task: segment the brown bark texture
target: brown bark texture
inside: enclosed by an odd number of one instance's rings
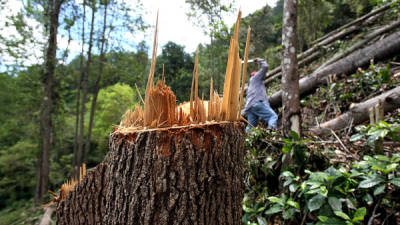
[[[107,190],[107,203],[104,224],[241,224],[242,209],[241,204],[243,196],[243,168],[244,152],[243,148],[244,134],[244,124],[235,122],[186,127],[182,128],[149,131],[126,134],[116,133],[112,134],[110,141],[110,166],[107,177],[111,178]]]
[[[44,194],[46,194],[48,189],[49,173],[49,162],[50,152],[52,145],[53,126],[52,121],[52,117],[54,105],[54,93],[55,71],[57,60],[56,61],[57,41],[57,31],[59,24],[59,17],[62,0],[52,0],[48,2],[48,12],[50,16],[48,23],[49,27],[48,48],[47,46],[46,54],[45,67],[43,81],[44,89],[44,93],[41,112],[40,126],[42,138],[41,151],[38,166],[37,181],[36,185],[35,198],[35,203],[41,203],[43,199]]]
[[[57,216],[57,225],[94,225],[103,224],[103,219],[105,214],[106,192],[108,184],[107,169],[108,168],[107,163],[101,163],[92,170],[88,171],[86,176],[81,180],[67,196],[65,200],[58,203],[56,212]]]
[[[361,103],[358,103],[347,112],[343,114],[336,118],[326,122],[317,127],[312,128],[311,131],[319,135],[324,135],[332,133],[330,130],[340,130],[352,125],[357,125],[369,119],[369,109],[375,106],[380,101],[382,101],[383,107],[385,112],[389,112],[400,107],[400,86],[393,89],[373,98]]]
[[[290,131],[293,130],[299,134],[301,133],[300,124],[300,108],[299,81],[299,77],[296,51],[297,53],[297,0],[284,0],[283,18],[282,41],[283,50],[282,67],[282,87],[283,97],[282,95],[283,106],[282,121],[283,131],[286,136],[289,136]]]
[[[358,50],[338,61],[318,70],[314,71],[312,74],[301,79],[299,83],[300,95],[305,95],[310,93],[321,85],[326,83],[326,79],[329,75],[333,75],[335,74],[340,76],[344,74],[349,74],[357,70],[357,68],[369,65],[371,59],[380,60],[392,56],[400,51],[400,32],[395,32],[387,37],[374,43],[362,49]],[[278,91],[270,96],[269,100],[272,107],[279,107],[282,103],[282,91]]]
[[[102,163],[93,170],[89,170],[87,174],[57,207],[57,224],[90,224],[222,224],[241,224],[243,191],[243,163],[245,153],[243,148],[244,136],[244,124],[240,122],[222,122],[219,123],[172,128],[165,128],[128,132],[129,133],[114,132],[110,138],[110,152],[106,163]]]

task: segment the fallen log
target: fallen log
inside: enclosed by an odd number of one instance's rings
[[[323,68],[328,65],[348,55],[358,49],[364,46],[369,42],[378,36],[387,33],[400,26],[400,20],[397,20],[390,24],[379,28],[366,35],[360,40],[350,47],[345,49],[345,51],[339,53],[330,58],[322,64],[319,68]]]
[[[314,46],[301,53],[297,55],[298,62],[306,61],[310,62],[309,59],[313,57],[319,50],[320,52],[321,47],[326,46],[333,43],[333,42],[350,34],[361,29],[362,28],[372,23],[379,18],[383,14],[385,10],[389,9],[390,5],[382,7],[375,12],[371,12],[368,16],[360,20],[354,21],[348,24],[344,25],[344,26],[333,31],[319,40],[312,43]],[[280,76],[281,69],[281,65],[267,73],[265,78],[269,83],[273,79]],[[357,24],[361,22],[361,24]]]
[[[400,86],[393,89],[373,98],[355,105],[347,112],[334,119],[333,119],[322,124],[318,127],[314,127],[309,130],[318,135],[326,135],[331,133],[331,130],[340,130],[345,128],[351,125],[357,125],[369,119],[369,109],[375,106],[380,100],[383,104],[384,110],[386,112],[390,112],[400,107]]]
[[[349,23],[342,26],[315,40],[310,44],[315,44],[324,40],[328,38],[334,34],[339,32],[342,30],[354,25],[362,22],[377,14],[379,14],[391,8],[391,6],[393,3],[393,1],[389,3],[364,15],[354,20]]]
[[[371,59],[375,59],[375,61],[385,58],[389,57],[400,52],[400,32],[396,32],[381,40],[377,41],[377,42],[362,49],[356,51],[342,59],[319,70],[314,71],[312,74],[303,78],[299,82],[300,90],[300,94],[303,96],[313,91],[321,85],[326,83],[326,79],[329,75],[333,75],[335,74],[339,76],[351,73],[357,70],[357,68],[369,65]],[[278,91],[270,96],[269,100],[272,107],[279,107],[282,103],[281,91]]]
[[[51,217],[54,211],[55,211],[55,207],[51,206],[45,208],[45,212],[39,224],[40,225],[50,225],[52,224],[52,220]]]

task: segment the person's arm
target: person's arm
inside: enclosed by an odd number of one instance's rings
[[[255,59],[261,67],[261,69],[255,74],[253,79],[256,80],[260,81],[264,80],[266,74],[268,70],[268,66],[267,62],[263,59],[256,58],[258,59]]]

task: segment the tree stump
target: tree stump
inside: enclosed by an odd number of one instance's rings
[[[107,163],[101,163],[92,170],[88,171],[86,176],[74,187],[73,191],[69,192],[65,199],[58,203],[56,213],[58,225],[94,225],[103,224],[103,218],[105,214],[105,200],[106,193],[105,193],[108,182],[107,175]]]
[[[111,135],[110,142],[109,169],[107,175],[109,182],[106,193],[106,211],[103,224],[241,224],[242,209],[241,204],[243,196],[243,168],[244,152],[243,147],[244,135],[244,125],[239,122],[221,122],[211,124],[190,126],[178,128],[158,129],[139,131],[128,133],[115,132]]]

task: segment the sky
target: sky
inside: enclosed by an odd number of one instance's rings
[[[189,20],[186,13],[190,12],[189,7],[184,0],[141,0],[145,12],[144,17],[144,21],[148,24],[154,26],[157,10],[159,10],[158,54],[161,54],[161,49],[168,41],[172,41],[178,44],[185,46],[185,51],[189,53],[194,52],[200,43],[204,44],[210,41],[209,37],[205,34],[203,29],[194,25],[194,22]],[[242,18],[268,4],[270,7],[274,7],[277,0],[235,0],[234,8],[236,8],[235,12],[229,16],[225,16],[223,20],[229,26],[233,26],[239,7],[242,11]],[[20,36],[13,26],[7,27],[3,26],[7,20],[6,17],[10,15],[14,15],[22,8],[22,4],[20,0],[11,0],[6,2],[5,8],[2,12],[8,14],[0,17],[0,28],[1,32],[11,38]],[[42,63],[43,59],[43,47],[30,45],[29,44],[24,51],[28,56],[28,59],[24,59],[24,65],[27,66],[37,63]],[[149,52],[151,50],[154,28],[147,30],[145,34],[125,38],[130,39],[134,42],[138,43],[144,39],[150,47]],[[70,55],[67,62],[71,60],[81,52],[81,45],[79,40],[72,40],[69,44]],[[62,50],[66,49],[68,43],[66,35],[58,34],[58,49]],[[11,64],[14,62],[12,57],[10,57],[2,51],[0,51],[0,63],[4,65]],[[34,29],[34,34],[41,43],[45,43],[48,39],[43,36],[43,32]],[[35,29],[40,27],[39,23],[31,19],[27,23]],[[4,49],[0,42],[0,50]],[[4,70],[3,65],[0,70]],[[75,0],[79,2],[82,0]]]
[[[200,43],[209,43],[209,38],[200,27],[194,26],[193,22],[189,20],[186,14],[189,10],[189,6],[185,4],[185,0],[175,0],[171,1],[163,0],[145,0],[143,3],[144,7],[148,12],[144,18],[147,23],[154,25],[157,9],[159,9],[159,31],[158,35],[160,48],[169,41],[172,41],[181,45],[185,46],[185,51],[190,52],[194,52]],[[242,10],[242,18],[255,11],[261,8],[267,4],[271,7],[275,6],[277,0],[236,0],[235,7]],[[236,19],[237,11],[234,14],[223,19],[228,26],[232,26]],[[152,42],[148,42],[151,47]]]

